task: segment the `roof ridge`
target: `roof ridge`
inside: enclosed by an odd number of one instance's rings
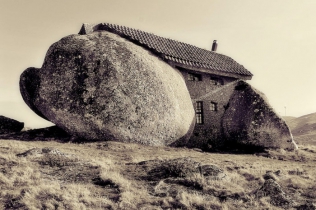
[[[155,34],[152,32],[143,31],[139,29],[135,29],[130,27],[118,25],[117,24],[103,23],[99,23],[101,24],[112,25],[114,26],[123,27],[134,30],[147,34],[150,34],[157,37],[169,40],[180,43],[186,45],[188,45],[192,47],[197,48],[204,51],[212,53],[219,55],[220,55],[227,56],[221,53],[214,52],[210,50],[196,46],[192,44],[181,41],[178,41],[178,40],[166,37],[165,37]],[[98,24],[97,24],[95,25],[100,25]]]

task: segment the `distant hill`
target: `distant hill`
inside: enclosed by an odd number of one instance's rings
[[[288,116],[282,116],[282,117],[287,123],[297,118],[298,117]]]
[[[309,144],[313,144],[316,145],[316,113],[312,113],[312,114],[305,115],[297,118],[288,116],[282,118],[286,121],[286,122],[290,128],[293,135],[297,143]]]

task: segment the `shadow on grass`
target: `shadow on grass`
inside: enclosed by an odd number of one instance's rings
[[[16,140],[27,141],[54,141],[62,143],[72,142],[73,143],[85,143],[98,142],[101,140],[91,140],[75,137],[69,134],[62,129],[56,126],[51,126],[51,127],[35,129],[13,133],[5,134],[0,135],[0,139]],[[205,139],[204,144],[200,142],[200,147],[203,151],[208,152],[220,153],[227,154],[227,153],[234,154],[254,154],[260,152],[265,152],[265,147],[258,146],[251,144],[239,143],[236,141],[221,139]],[[189,148],[196,147],[193,145],[188,145]],[[210,147],[210,142],[214,146]]]
[[[67,132],[56,126],[51,126],[51,127],[35,129],[24,131],[6,134],[0,135],[0,139],[7,139],[27,141],[48,141],[67,142],[71,141],[72,137],[72,136],[67,133]]]

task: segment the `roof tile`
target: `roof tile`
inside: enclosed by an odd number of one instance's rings
[[[206,69],[214,70],[231,73],[244,76],[252,76],[252,73],[250,72],[241,65],[231,58],[227,56],[211,51],[200,48],[192,45],[167,38],[162,37],[149,33],[139,30],[123,26],[107,23],[101,23],[103,24],[94,25],[93,31],[102,30],[106,30],[117,34],[123,36],[133,42],[139,43],[153,51],[159,53],[162,58],[182,64],[194,67],[202,67]],[[83,27],[91,27],[84,23]]]

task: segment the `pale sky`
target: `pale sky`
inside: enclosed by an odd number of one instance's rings
[[[212,40],[218,40],[217,52],[230,56],[254,74],[253,78],[249,83],[265,94],[278,114],[296,117],[311,113],[316,112],[316,99],[315,95],[316,83],[316,0],[310,0],[176,0],[45,0],[0,0],[0,114],[24,122],[29,127],[44,127],[51,124],[33,113],[24,102],[19,91],[19,77],[24,70],[29,67],[41,67],[46,53],[50,45],[68,35],[78,33],[82,23],[96,23],[107,22],[139,29],[159,35],[192,44],[205,49],[211,49]]]

